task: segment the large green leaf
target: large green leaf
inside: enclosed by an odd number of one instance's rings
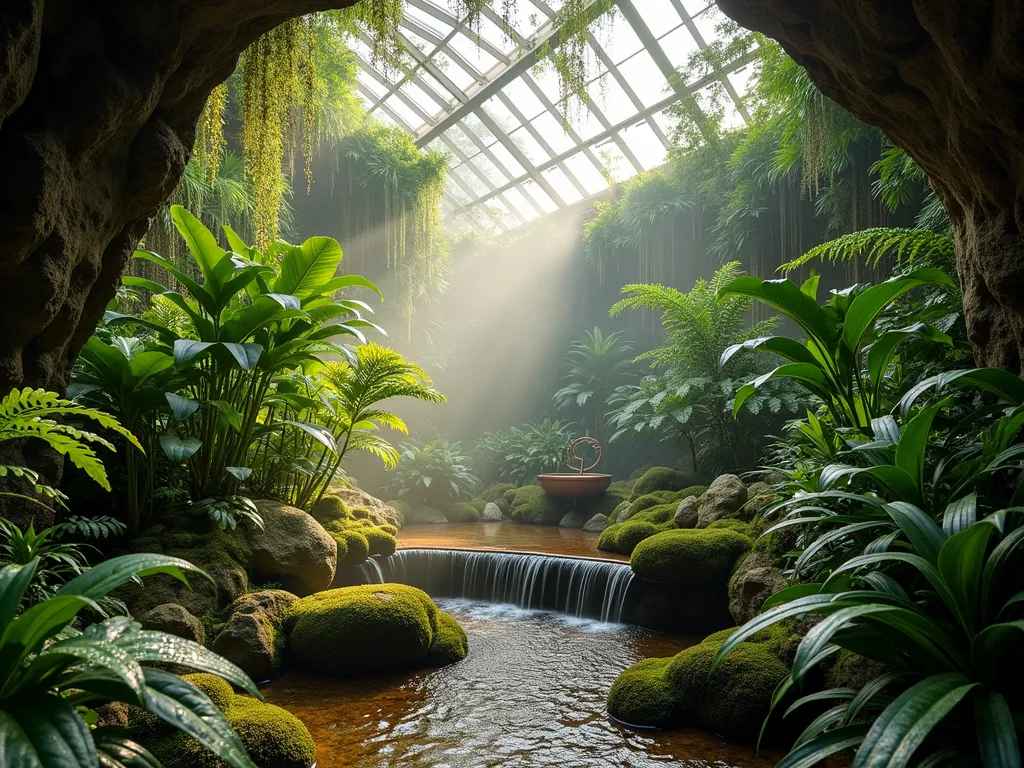
[[[383,298],[383,294],[376,284],[361,276],[357,275],[343,275],[331,279],[327,281],[307,297],[307,300],[320,296],[334,294],[336,291],[354,287],[361,287],[369,289],[375,292],[379,297]]]
[[[985,693],[975,698],[975,717],[979,750],[982,757],[982,765],[986,768],[1016,768],[1022,765],[1020,750],[1012,713],[1004,697],[997,693]]]
[[[937,525],[933,519],[919,508],[911,504],[900,501],[895,501],[885,505],[885,510],[907,536],[917,553],[932,564],[937,563],[939,551],[948,538],[944,531]]]
[[[167,259],[153,252],[141,250],[135,252],[133,258],[152,262],[163,268],[188,290],[190,296],[212,317],[217,317],[221,309],[217,296]]]
[[[748,340],[741,343],[732,345],[724,350],[719,361],[719,365],[722,369],[738,352],[760,350],[771,352],[794,362],[804,362],[814,364],[816,360],[815,356],[800,342],[784,336],[774,336],[772,337],[762,337]]]
[[[13,710],[0,710],[0,765],[10,768],[98,768],[99,761],[89,728],[78,714],[58,696],[45,694],[19,698]]]
[[[953,608],[966,632],[973,636],[979,617],[981,582],[989,539],[994,530],[992,526],[976,524],[948,538],[939,553],[937,562],[939,570],[954,599]]]
[[[257,768],[247,754],[243,745],[220,711],[205,693],[181,678],[158,669],[146,669],[147,689],[145,698],[146,710],[167,722],[176,728],[190,735],[234,768]]]
[[[794,320],[807,335],[826,350],[831,350],[838,339],[835,326],[815,300],[790,280],[764,280],[750,275],[738,277],[719,291],[719,301],[731,295],[741,295],[748,296],[769,305]]]
[[[923,409],[904,425],[901,432],[901,437],[897,445],[895,460],[896,465],[911,477],[915,485],[923,494],[924,484],[924,469],[928,439],[934,419],[940,409],[948,404],[945,399]]]
[[[279,275],[273,286],[274,292],[292,295],[302,298],[311,294],[322,288],[335,274],[343,256],[341,248],[337,241],[327,237],[314,237],[307,240],[300,246],[288,248],[281,262]]]
[[[227,254],[218,244],[215,237],[201,221],[180,205],[171,205],[170,212],[172,220],[185,242],[196,263],[199,267],[207,284],[211,285],[215,295],[219,286],[217,267]],[[210,315],[216,315],[215,311]]]
[[[179,422],[183,422],[193,415],[200,408],[200,403],[194,399],[188,398],[169,392],[165,392],[164,396],[170,407],[175,421]]]
[[[0,569],[0,628],[7,627],[14,618],[19,609],[25,593],[35,574],[39,564],[39,558],[33,558],[30,562],[24,565],[7,565]]]
[[[777,764],[776,768],[819,768],[828,757],[856,747],[863,741],[868,729],[868,725],[858,724],[836,728],[827,732],[816,738],[806,742],[791,751]]]
[[[744,403],[762,386],[770,380],[787,378],[797,381],[816,395],[827,401],[831,399],[828,388],[828,380],[819,365],[808,363],[787,363],[767,373],[762,375],[740,388],[735,398],[733,410],[734,416],[738,415]]]
[[[206,573],[194,565],[182,559],[154,553],[140,553],[115,557],[99,563],[65,584],[58,590],[57,595],[80,595],[93,600],[99,600],[135,576],[142,577],[158,573],[167,574],[187,585],[186,571],[200,575],[212,581]]]
[[[161,768],[160,762],[143,747],[132,740],[118,729],[102,728],[93,732],[94,741],[102,768]]]
[[[172,433],[159,434],[159,443],[164,454],[170,461],[176,464],[182,464],[196,454],[202,447],[202,443],[198,438],[192,437],[182,438]]]
[[[138,662],[153,662],[183,666],[191,669],[216,675],[227,680],[253,697],[262,700],[262,696],[252,680],[238,667],[221,656],[193,641],[156,631],[138,629],[137,625],[132,631],[119,635],[115,640],[116,646]]]
[[[920,268],[904,276],[892,278],[865,290],[854,298],[846,314],[842,332],[842,343],[851,351],[858,351],[863,344],[878,315],[897,298],[916,287],[929,284],[946,286],[953,289],[957,285],[944,271],[934,268]]]
[[[946,334],[937,331],[924,323],[918,323],[910,327],[886,331],[870,346],[867,359],[867,365],[873,394],[877,399],[886,377],[886,373],[897,348],[905,341],[912,338],[926,339],[932,342],[952,345],[952,339]]]
[[[39,651],[43,643],[56,635],[68,625],[86,605],[95,605],[93,599],[79,595],[57,593],[57,595],[35,604],[6,626],[0,638],[0,679],[6,687],[10,685],[13,673],[29,655]]]
[[[932,731],[967,694],[977,686],[960,673],[944,673],[927,678],[909,688],[893,701],[874,722],[858,750],[853,764],[855,768],[874,768],[902,766],[908,765],[915,751]]]

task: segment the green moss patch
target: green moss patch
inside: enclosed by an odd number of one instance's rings
[[[220,678],[207,674],[185,675],[187,680],[204,692],[223,713],[228,722],[238,735],[254,763],[260,768],[309,768],[316,760],[316,747],[311,735],[300,720],[282,708],[234,693],[230,685]],[[152,752],[165,768],[221,768],[228,765],[184,732],[174,730],[161,721],[142,714],[131,719],[133,725],[139,728],[138,740]]]
[[[712,671],[712,663],[721,644],[734,629],[715,634],[669,659],[648,659],[635,664],[623,672],[611,687],[608,700],[608,710],[613,716],[630,724],[663,728],[680,727],[699,727],[732,739],[750,742],[756,741],[776,687],[789,671],[784,659],[785,645],[778,633],[765,633],[741,644]]]
[[[525,486],[506,493],[504,498],[509,505],[509,513],[512,520],[520,523],[544,525],[558,525],[568,508],[565,504],[552,497],[538,486]]]
[[[356,586],[325,591],[297,601],[291,606],[285,621],[291,655],[303,668],[324,674],[343,676],[391,672],[456,661],[467,655],[466,635],[456,621],[442,613],[424,591],[404,585],[386,584]]]
[[[480,519],[480,511],[472,503],[466,502],[457,502],[445,506],[442,511],[446,519],[451,523],[457,523],[478,522]]]
[[[639,576],[647,580],[659,583],[684,585],[689,588],[713,588],[720,585],[724,588],[738,559],[752,548],[752,541],[746,536],[732,529],[695,529],[668,530],[649,537],[638,543],[632,551],[631,564],[633,571]],[[631,521],[622,525],[631,525]]]
[[[632,488],[630,496],[631,502],[645,495],[658,491],[679,491],[699,484],[701,479],[693,473],[681,471],[666,467],[653,467],[638,478]]]

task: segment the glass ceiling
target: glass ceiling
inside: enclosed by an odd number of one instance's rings
[[[742,102],[750,70],[747,56],[691,84],[670,77],[696,52],[716,40],[723,17],[711,0],[616,0],[614,20],[591,31],[590,105],[568,123],[558,109],[558,80],[552,64],[537,61],[547,42],[556,43],[558,31],[550,20],[564,0],[491,1],[474,28],[452,14],[442,0],[408,0],[400,34],[412,63],[400,72],[373,65],[369,38],[353,40],[353,49],[360,63],[359,90],[371,115],[409,131],[418,146],[444,150],[453,156],[442,211],[448,228],[504,231],[601,193],[611,184],[665,164],[673,122],[664,111],[685,92],[695,93],[721,82],[727,95],[723,128],[739,127],[748,118]]]

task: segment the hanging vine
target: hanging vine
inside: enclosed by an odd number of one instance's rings
[[[319,113],[317,98],[324,88],[318,69],[317,16],[309,15],[290,20],[261,36],[244,52],[240,64],[242,84],[242,124],[241,137],[246,173],[254,186],[253,226],[258,247],[263,248],[279,236],[279,215],[285,192],[286,181],[283,175],[285,148],[294,146],[300,137],[308,184],[311,183],[311,165]]]

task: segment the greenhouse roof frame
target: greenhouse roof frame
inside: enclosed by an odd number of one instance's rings
[[[676,73],[692,54],[708,47],[722,18],[712,0],[614,0],[616,16],[604,41],[592,29],[587,41],[598,70],[588,75],[589,104],[583,111],[583,122],[568,120],[559,107],[554,72],[535,70],[542,54],[558,46],[560,32],[554,21],[561,0],[516,0],[506,20],[491,0],[473,26],[440,4],[443,0],[407,0],[399,37],[412,63],[398,72],[373,61],[371,38],[361,34],[353,47],[360,69],[359,93],[366,99],[368,113],[397,125],[412,135],[418,146],[442,149],[454,156],[442,207],[448,223],[482,230],[481,218],[501,232],[603,193],[609,185],[662,165],[670,147],[671,124],[663,111],[684,96],[720,83],[728,97],[725,127],[737,127],[750,120],[743,102],[746,80],[742,75],[753,54],[744,55],[692,82],[683,83]]]

